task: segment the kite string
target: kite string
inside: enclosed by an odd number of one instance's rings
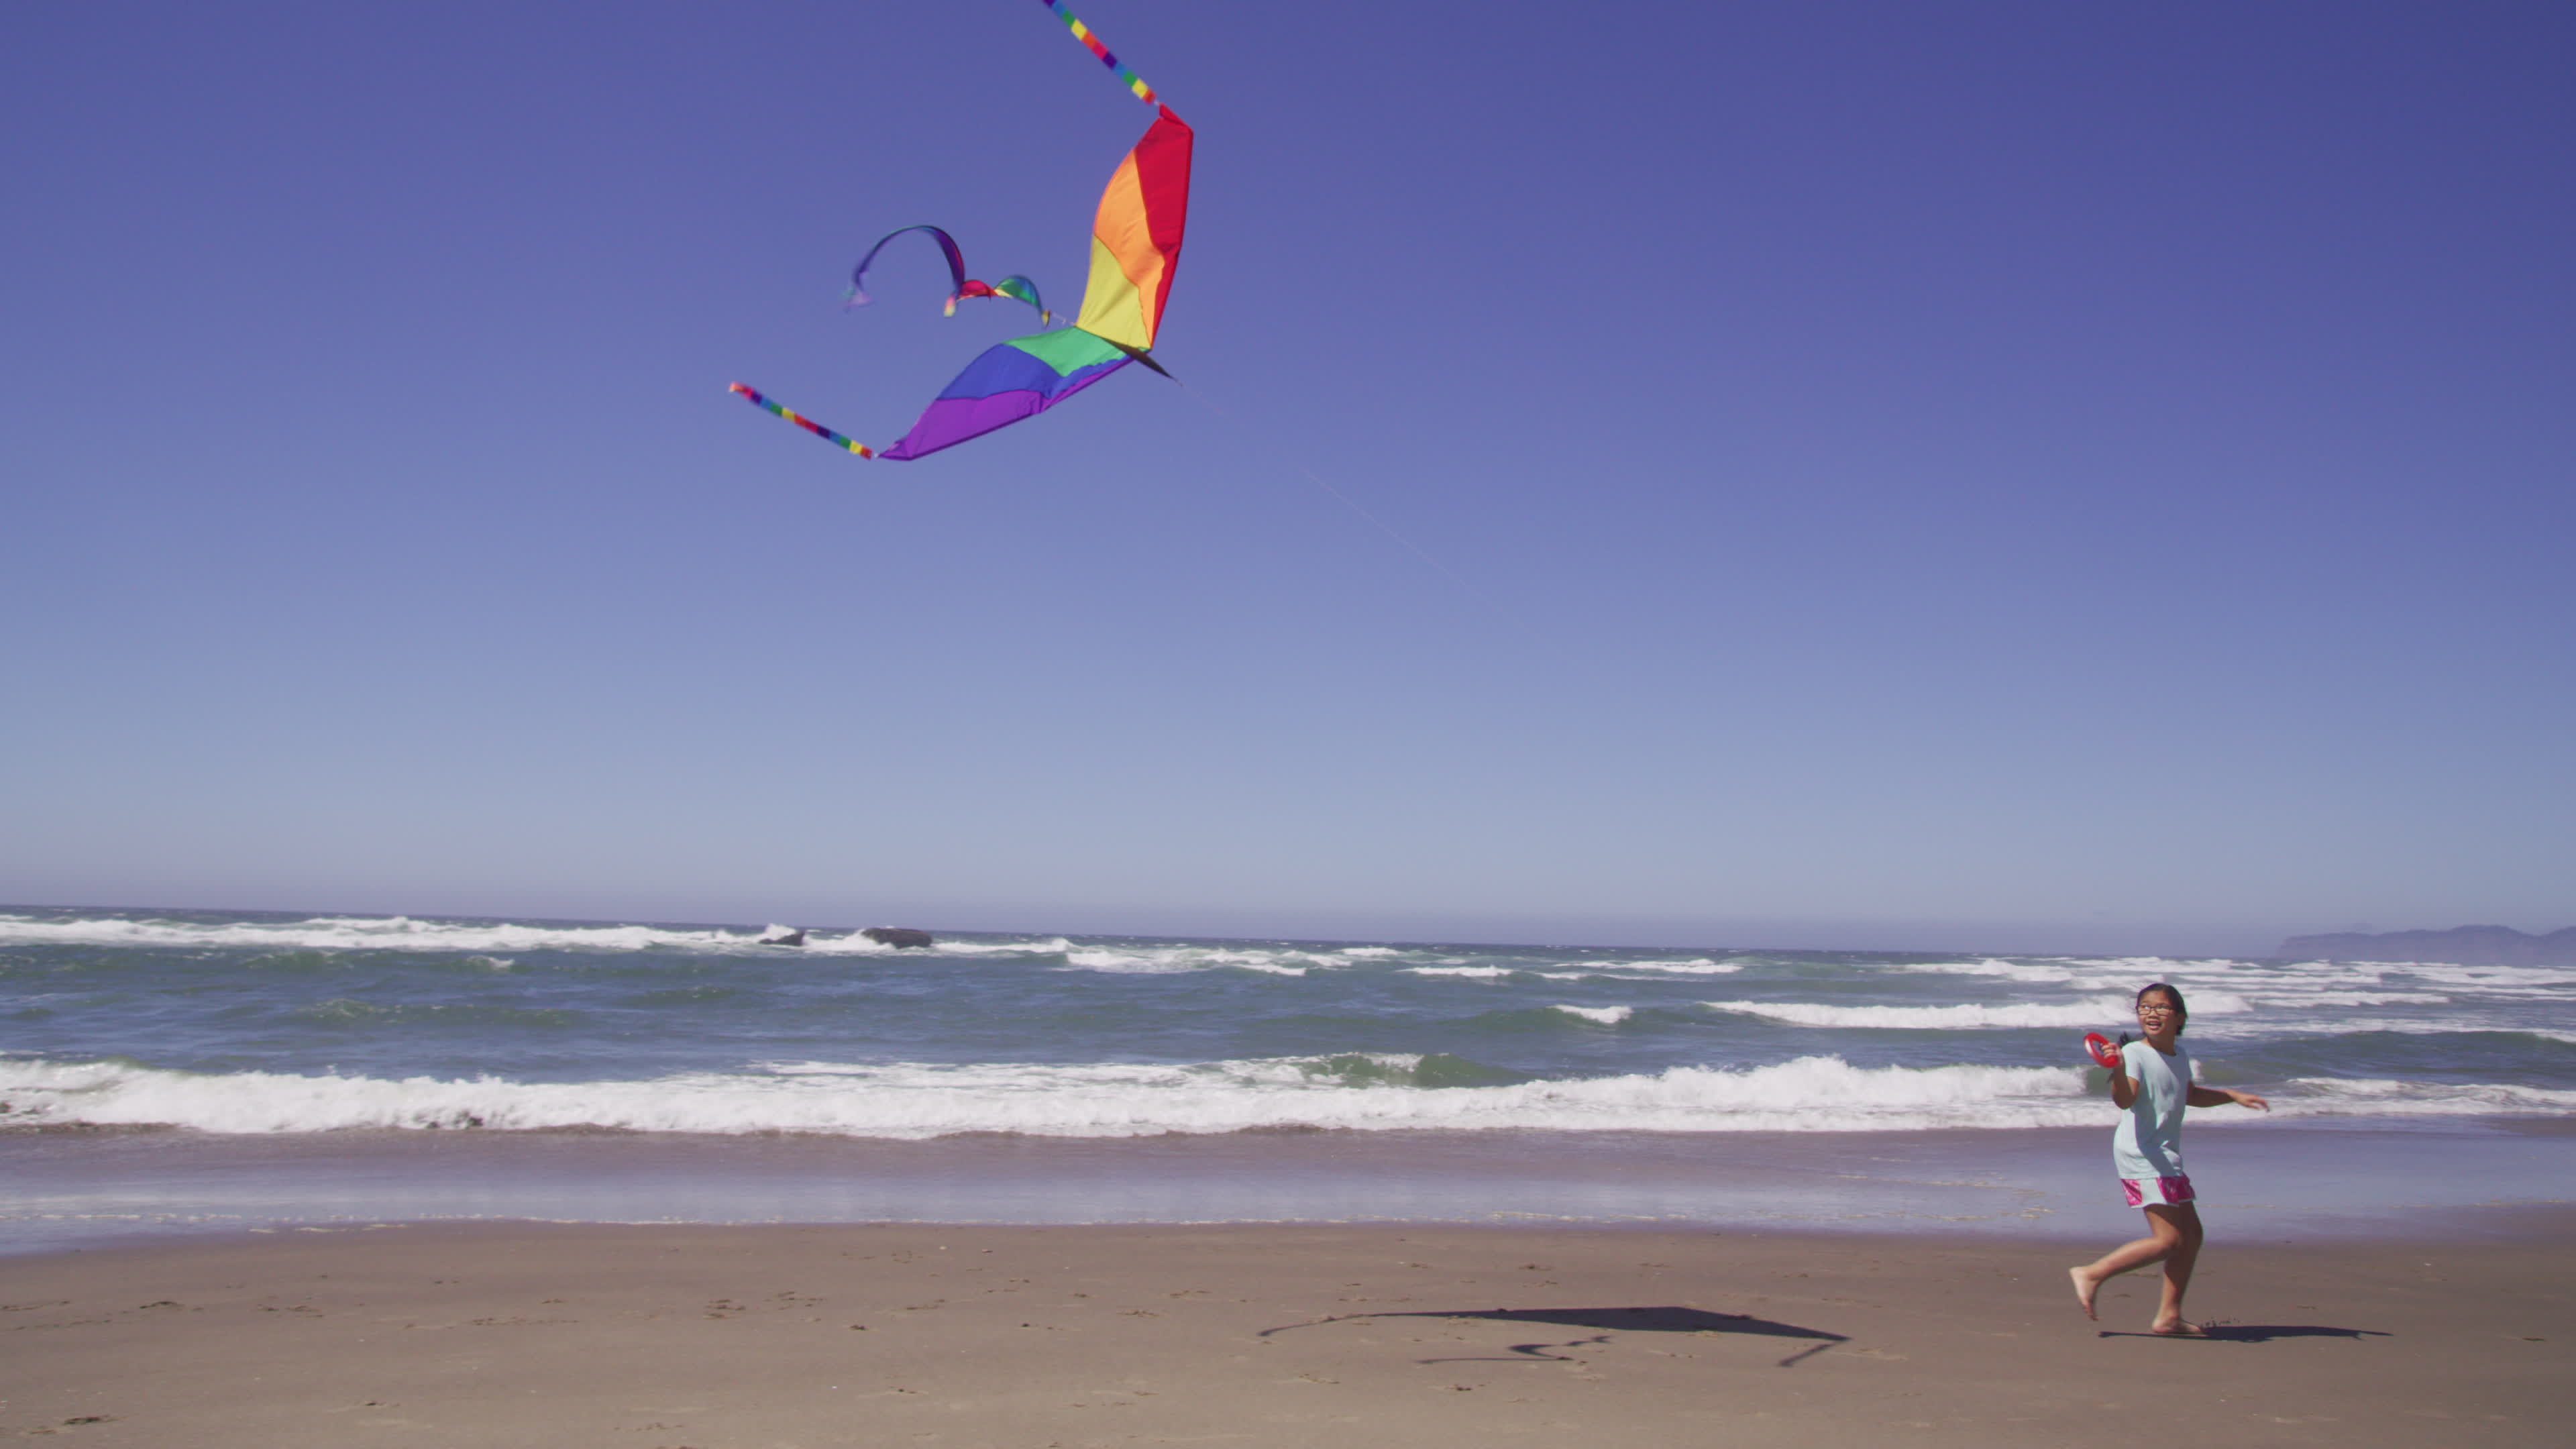
[[[1149,104],[1160,104],[1154,90],[1112,54],[1085,23],[1071,13],[1064,0],[1040,0],[1096,58],[1115,73],[1119,80],[1141,100]]]
[[[1538,648],[1546,647],[1533,630],[1487,593],[1325,479],[1320,473],[1302,463],[1288,462],[1286,466],[1306,478],[1446,579],[1493,616]],[[1195,402],[1220,417],[1240,425],[1243,419],[1175,377],[1173,381]],[[1286,445],[1284,434],[1274,431],[1274,459],[1280,458]]]

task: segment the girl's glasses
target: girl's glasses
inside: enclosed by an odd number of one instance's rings
[[[2151,1015],[2162,1016],[2178,1014],[2178,1009],[2168,1005],[2145,1005],[2141,1004],[2136,1009],[2137,1014],[2143,1017]]]

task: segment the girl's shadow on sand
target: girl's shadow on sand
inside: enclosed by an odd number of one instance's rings
[[[1681,1333],[1729,1333],[1818,1341],[1812,1346],[1782,1360],[1779,1366],[1788,1367],[1847,1340],[1848,1336],[1745,1315],[1726,1314],[1679,1306],[1419,1311],[1344,1315],[1262,1331],[1261,1337],[1332,1323],[1399,1318],[1477,1319],[1512,1323],[1535,1323],[1607,1330],[1593,1337],[1558,1343],[1534,1343],[1509,1345],[1510,1359],[1429,1359],[1421,1362],[1462,1362],[1563,1361],[1570,1356],[1546,1351],[1606,1343],[1612,1330]]]

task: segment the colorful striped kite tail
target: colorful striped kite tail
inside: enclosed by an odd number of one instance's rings
[[[750,403],[827,441],[861,458],[872,458],[876,455],[872,449],[797,413],[779,404],[747,385],[735,381],[728,390],[742,396]]]
[[[1039,0],[1066,25],[1073,35],[1121,81],[1138,98],[1148,104],[1159,104],[1156,92],[1131,70],[1118,60],[1083,22],[1071,13],[1064,0]]]

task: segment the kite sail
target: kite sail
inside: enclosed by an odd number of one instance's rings
[[[1139,99],[1156,108],[1157,118],[1114,172],[1095,215],[1089,273],[1079,314],[1072,325],[1002,342],[981,353],[934,399],[904,438],[878,452],[776,405],[741,383],[732,386],[747,399],[861,457],[915,460],[1045,411],[1134,361],[1163,374],[1151,355],[1184,240],[1194,133],[1059,0],[1040,0]],[[1014,275],[992,285],[967,279],[962,254],[953,239],[937,226],[904,227],[879,240],[853,272],[850,305],[863,305],[867,269],[888,242],[913,230],[932,234],[951,267],[950,315],[962,296],[1011,296],[1040,310],[1042,328],[1054,321],[1027,278]]]

